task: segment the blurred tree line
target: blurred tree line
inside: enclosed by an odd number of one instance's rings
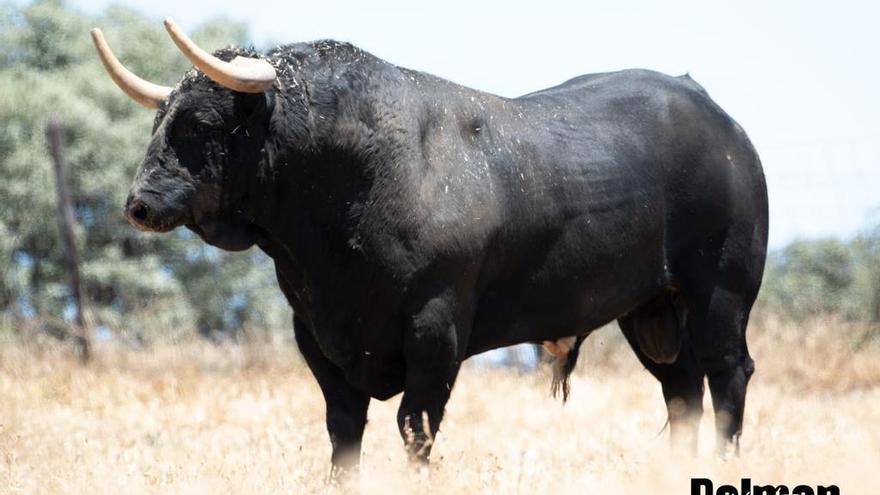
[[[95,18],[67,8],[61,0],[39,0],[24,6],[0,5],[0,315],[8,321],[63,319],[71,310],[62,266],[60,241],[56,226],[52,167],[44,132],[50,114],[58,114],[66,125],[66,144],[78,225],[77,240],[83,256],[82,277],[92,325],[139,338],[150,331],[234,335],[243,327],[289,330],[289,310],[276,287],[271,262],[255,249],[244,253],[225,253],[205,245],[184,228],[167,235],[142,234],[126,224],[121,211],[128,187],[149,140],[153,114],[130,101],[107,77],[91,46],[88,30],[100,25],[120,59],[137,74],[161,84],[173,85],[190,66],[168,38],[159,21],[127,9],[113,6]],[[880,322],[880,227],[846,242],[835,240],[797,241],[770,255],[759,306],[796,320],[831,312],[849,319]],[[219,20],[206,23],[191,34],[200,45],[212,49],[248,41],[245,25]]]
[[[289,327],[289,312],[276,287],[271,263],[255,249],[243,254],[225,253],[207,246],[183,228],[168,235],[143,234],[128,226],[121,212],[126,193],[149,139],[154,112],[139,107],[113,85],[94,53],[89,34],[91,27],[100,26],[120,59],[139,76],[173,86],[190,65],[173,45],[159,22],[128,9],[113,6],[95,18],[66,7],[61,0],[39,0],[27,5],[0,4],[0,206],[0,313],[7,319],[62,318],[71,311],[55,214],[56,202],[52,166],[44,130],[51,113],[59,116],[66,127],[65,139],[78,227],[76,235],[83,257],[82,274],[92,325],[139,336],[142,332],[156,328],[190,333],[194,328],[203,334],[232,333],[245,326],[258,328]],[[218,20],[204,24],[192,33],[195,41],[210,49],[246,42],[246,27],[240,23]]]
[[[865,231],[848,242],[835,239],[801,240],[792,242],[783,249],[773,252],[769,256],[759,303],[763,307],[795,320],[801,320],[823,314],[835,314],[849,320],[880,323],[880,225]]]

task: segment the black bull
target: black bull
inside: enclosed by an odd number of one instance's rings
[[[662,384],[674,438],[694,447],[705,376],[711,390],[721,448],[739,441],[747,384],[754,368],[746,346],[745,327],[762,278],[768,229],[766,187],[758,156],[741,128],[689,76],[673,77],[642,70],[580,76],[554,88],[511,99],[475,91],[423,73],[396,67],[347,44],[321,42],[280,47],[264,56],[278,71],[277,81],[265,92],[239,93],[215,83],[199,71],[190,72],[160,106],[150,146],[132,187],[127,210],[131,222],[145,230],[166,231],[184,224],[209,243],[235,251],[257,245],[274,259],[279,285],[294,310],[295,338],[325,397],[334,466],[356,464],[370,401],[404,392],[397,420],[410,457],[425,462],[462,361],[479,352],[513,344],[582,336],[615,319],[643,364]],[[256,54],[229,48],[215,54],[223,60]]]

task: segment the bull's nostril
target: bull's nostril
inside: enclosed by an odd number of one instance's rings
[[[136,202],[130,207],[129,212],[130,217],[138,222],[143,222],[147,219],[148,215],[148,210],[145,204],[141,202]]]

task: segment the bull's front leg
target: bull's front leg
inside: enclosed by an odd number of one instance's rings
[[[404,394],[398,413],[398,425],[410,462],[426,465],[460,365],[459,341],[461,336],[461,323],[457,324],[452,304],[440,297],[429,300],[413,318],[404,339],[404,353],[406,368]]]
[[[322,354],[312,334],[298,318],[294,318],[295,336],[299,348],[322,391],[326,405],[326,424],[332,447],[331,464],[332,462],[331,476],[357,468],[360,460],[362,438],[367,420],[367,413],[370,397],[350,385],[345,379],[341,370],[337,367]]]

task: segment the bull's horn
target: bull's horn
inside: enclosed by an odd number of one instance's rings
[[[124,67],[114,55],[106,42],[100,29],[95,28],[91,30],[91,37],[103,65],[115,83],[131,98],[145,107],[154,109],[159,107],[172,91],[172,87],[161,86],[142,79]]]
[[[173,41],[188,59],[211,79],[219,84],[235,91],[247,93],[258,93],[263,92],[272,86],[276,77],[275,68],[265,60],[255,58],[237,57],[230,62],[226,62],[210,54],[195,44],[170,17],[163,22]]]

